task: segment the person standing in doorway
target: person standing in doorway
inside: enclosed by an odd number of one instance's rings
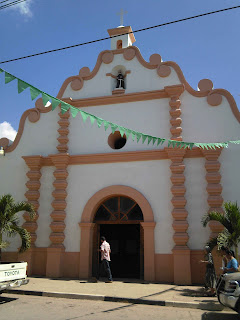
[[[100,240],[101,240],[101,244],[100,248],[101,254],[101,260],[100,271],[98,277],[98,279],[101,272],[103,268],[104,270],[107,275],[108,279],[109,280],[105,282],[108,283],[112,283],[112,276],[110,266],[110,255],[111,251],[109,243],[107,242],[105,237],[103,235]]]

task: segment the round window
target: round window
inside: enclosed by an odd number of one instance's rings
[[[109,146],[113,149],[120,149],[124,147],[127,141],[126,135],[124,133],[123,138],[121,135],[119,131],[115,131],[115,133],[114,134],[110,134],[108,138],[108,142]]]

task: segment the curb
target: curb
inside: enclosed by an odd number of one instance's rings
[[[198,302],[167,301],[159,300],[151,300],[139,298],[131,298],[119,297],[99,295],[87,294],[66,293],[62,292],[52,292],[40,291],[22,290],[15,289],[11,290],[5,290],[6,293],[11,294],[27,295],[38,296],[48,297],[63,298],[70,299],[91,300],[100,301],[117,302],[133,304],[138,304],[151,305],[171,307],[185,308],[198,309],[210,311],[221,311],[226,308],[219,304]]]

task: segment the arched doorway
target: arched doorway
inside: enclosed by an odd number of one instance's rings
[[[143,221],[140,221],[140,224],[143,229],[143,251],[144,280],[151,281],[155,281],[155,250],[154,233],[155,223],[152,208],[147,200],[140,192],[133,188],[121,185],[114,185],[102,189],[94,194],[88,201],[83,210],[80,225],[81,231],[79,263],[79,278],[88,278],[92,276],[92,261],[94,245],[93,242],[93,238],[97,223],[94,223],[94,219],[97,211],[101,204],[108,199],[115,197],[126,197],[131,199],[140,207],[143,217]]]
[[[134,200],[128,197],[118,196],[114,196],[102,202],[97,210],[93,221],[95,224],[93,235],[93,250],[92,273],[93,276],[97,276],[97,272],[100,260],[100,255],[98,250],[100,245],[100,236],[105,236],[111,247],[111,267],[112,273],[115,278],[143,278],[143,229],[139,222],[143,222],[143,215],[140,207]]]

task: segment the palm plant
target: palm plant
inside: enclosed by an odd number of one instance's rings
[[[3,234],[9,237],[13,237],[18,234],[21,239],[21,246],[19,250],[21,252],[23,252],[30,248],[31,242],[31,237],[29,232],[25,229],[19,226],[19,219],[17,213],[21,211],[27,211],[29,214],[31,219],[33,219],[35,215],[34,209],[33,205],[26,202],[15,202],[13,198],[10,194],[0,196],[0,262],[1,258],[2,249],[6,248],[9,244],[9,242],[3,240]]]
[[[222,213],[214,211],[208,213],[202,218],[202,223],[205,228],[209,221],[216,221],[222,224],[225,229],[219,233],[217,237],[210,239],[208,245],[212,248],[217,245],[219,250],[223,246],[230,248],[233,247],[235,248],[235,255],[238,260],[238,245],[240,241],[240,209],[236,203],[229,202],[225,202],[223,205],[224,212]]]

